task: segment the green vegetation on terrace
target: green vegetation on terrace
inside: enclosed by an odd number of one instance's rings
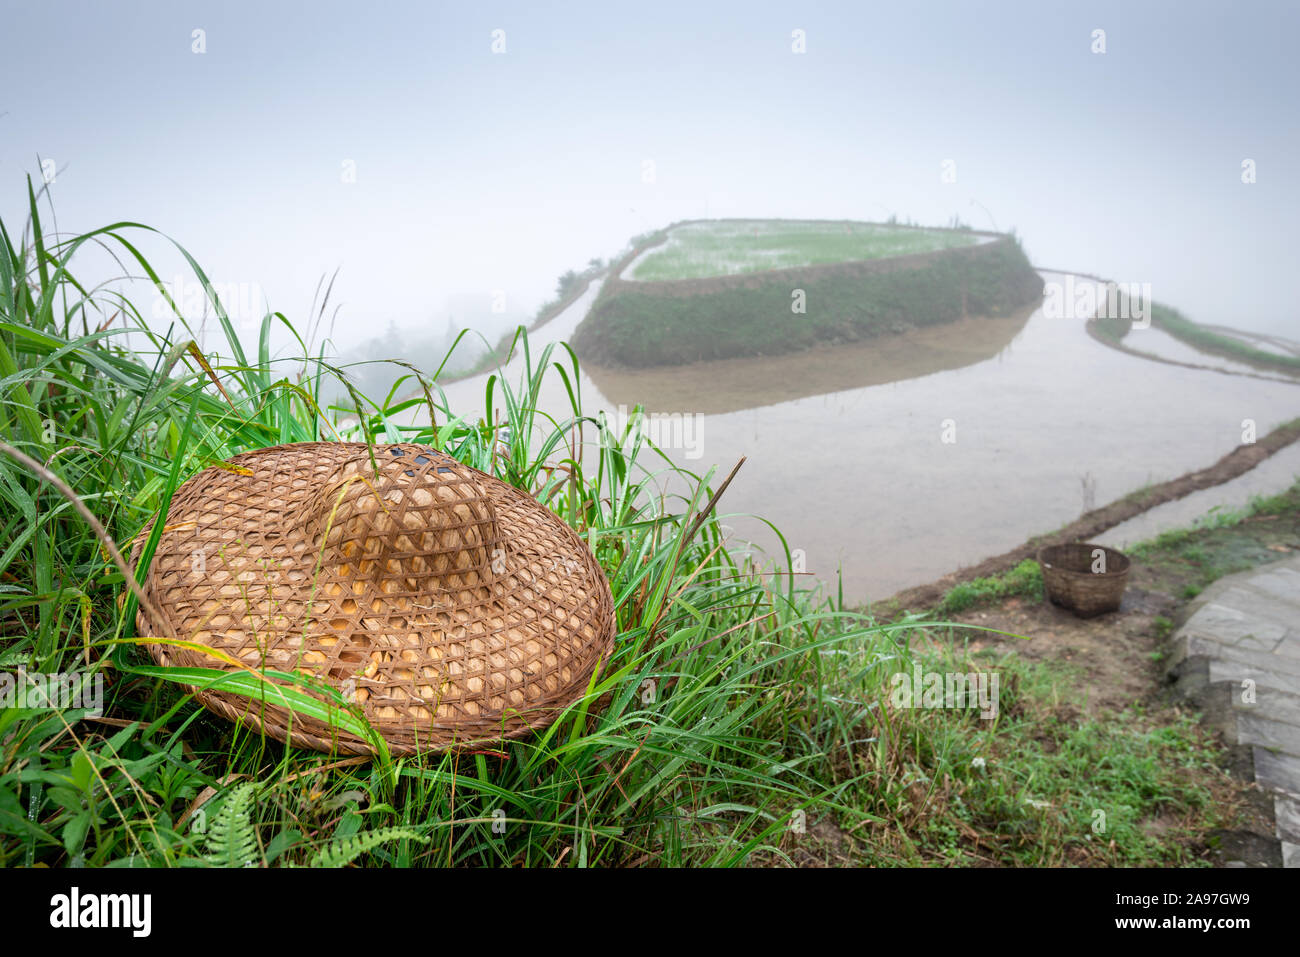
[[[1188,600],[1220,578],[1288,557],[1300,543],[1300,480],[1285,491],[1273,496],[1256,496],[1242,509],[1216,508],[1189,527],[1167,531],[1127,550],[1131,557],[1143,565],[1157,587]]]
[[[948,322],[967,316],[1006,315],[1040,300],[1044,284],[1015,239],[1009,237],[994,242],[949,249],[925,260],[890,269],[887,260],[813,267],[802,277],[762,275],[695,281],[682,291],[609,278],[592,310],[576,331],[572,345],[582,358],[602,365],[642,367],[744,356],[784,354],[821,344],[862,340],[878,335]]]
[[[1188,319],[1175,308],[1153,302],[1149,306],[1152,326],[1165,332],[1205,354],[1235,360],[1265,371],[1281,372],[1293,375],[1300,374],[1300,357],[1261,349],[1242,339],[1213,330]],[[1089,323],[1089,327],[1097,337],[1112,345],[1121,345],[1141,351],[1140,335],[1132,335],[1133,323],[1121,297],[1116,315],[1105,315],[1104,309]]]
[[[669,229],[666,243],[648,250],[632,267],[630,278],[641,281],[695,279],[849,261],[875,259],[974,244],[981,238],[970,230],[913,228],[887,224],[841,221],[755,220],[722,220],[686,223]]]
[[[1131,318],[1122,318],[1117,316],[1100,315],[1089,321],[1089,328],[1093,330],[1097,336],[1112,345],[1119,345],[1130,332],[1133,322]]]
[[[1025,597],[1035,601],[1044,598],[1044,587],[1041,568],[1035,559],[1027,559],[1004,574],[975,579],[958,584],[947,592],[941,602],[934,610],[938,615],[950,615],[964,611],[973,606],[1012,597]]]
[[[349,378],[299,337],[300,355],[277,361],[268,351],[271,328],[297,329],[281,314],[266,315],[255,343],[242,343],[214,298],[226,342],[204,354],[179,315],[168,333],[149,327],[140,297],[158,294],[158,256],[178,256],[205,282],[199,264],[150,228],[122,222],[80,236],[52,237],[29,183],[29,220],[20,230],[0,221],[0,643],[0,670],[105,678],[103,711],[0,700],[0,865],[618,865],[802,863],[826,854],[817,834],[840,834],[852,863],[1165,863],[1182,860],[1219,815],[1206,800],[1212,754],[1188,731],[1114,722],[1098,730],[1062,709],[1058,677],[1008,660],[1000,718],[989,722],[966,710],[899,709],[890,704],[891,675],[913,666],[922,626],[914,620],[881,627],[796,586],[778,567],[757,575],[722,532],[726,515],[708,511],[715,475],[679,471],[634,431],[594,436],[602,426],[583,412],[577,361],[563,346],[534,354],[520,334],[525,368],[520,382],[488,381],[485,408],[502,410],[492,424],[458,417],[429,376],[410,372],[417,400],[372,399],[349,387],[346,405],[322,407],[323,382]],[[130,542],[187,476],[234,453],[278,443],[328,439],[425,442],[537,496],[587,539],[610,580],[619,628],[614,654],[587,694],[545,732],[467,753],[345,760],[280,744],[197,707],[190,687],[227,673],[156,667],[135,634],[126,574],[144,575],[152,543],[134,573],[113,562],[80,509],[87,510],[120,545]],[[359,725],[365,718],[332,688],[310,684],[288,699],[296,710],[324,715],[323,697]],[[538,392],[552,377],[570,388],[570,414],[554,420],[535,411]],[[1106,844],[1088,837],[1092,806],[1122,808]],[[1155,815],[1175,815],[1193,837],[1156,838],[1142,826]],[[95,249],[118,259],[122,281],[93,277]],[[677,498],[660,495],[660,481],[672,469],[688,490]],[[439,425],[403,425],[414,409]],[[926,661],[930,667],[965,667],[965,661]],[[581,425],[588,441],[569,445]]]
[[[1188,319],[1175,309],[1155,303],[1152,309],[1152,324],[1203,352],[1247,363],[1258,368],[1296,374],[1300,373],[1300,357],[1271,352],[1260,349],[1236,338],[1206,328]]]

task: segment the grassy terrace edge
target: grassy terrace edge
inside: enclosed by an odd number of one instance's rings
[[[1205,354],[1237,361],[1265,372],[1280,372],[1294,376],[1300,374],[1300,357],[1279,354],[1256,348],[1238,339],[1224,335],[1190,320],[1175,308],[1159,303],[1150,303],[1151,325]],[[1133,328],[1132,319],[1109,316],[1098,316],[1088,320],[1088,331],[1097,339],[1110,346],[1148,359],[1182,365],[1188,364],[1149,353],[1134,347],[1126,340]]]
[[[659,281],[625,280],[620,275],[631,259],[668,235],[666,229],[612,269],[590,313],[576,329],[572,344],[582,359],[600,365],[638,368],[728,358],[789,353],[825,343],[849,342],[972,316],[1005,315],[1041,297],[1043,282],[1014,236],[1000,236],[988,242],[900,256],[695,279]]]
[[[1278,354],[1255,348],[1241,341],[1206,328],[1188,319],[1175,309],[1157,304],[1152,309],[1152,323],[1180,340],[1204,352],[1244,362],[1257,368],[1300,375],[1300,357]]]

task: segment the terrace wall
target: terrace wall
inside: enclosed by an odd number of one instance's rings
[[[612,268],[592,311],[578,328],[572,343],[579,356],[597,364],[635,368],[742,356],[771,355],[804,349],[820,343],[853,341],[971,316],[1006,315],[1042,296],[1043,282],[1013,237],[984,233],[992,242],[881,259],[853,261],[698,279],[647,282],[621,279],[621,274],[635,257],[666,238],[666,231],[640,246]],[[793,291],[803,289],[807,313],[792,313]]]

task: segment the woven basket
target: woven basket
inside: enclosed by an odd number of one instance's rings
[[[1117,550],[1093,543],[1075,543],[1043,547],[1036,557],[1041,567],[1047,596],[1053,603],[1066,608],[1080,617],[1087,618],[1118,610],[1126,587],[1131,562],[1129,558]]]
[[[615,623],[610,587],[588,546],[559,517],[521,491],[425,446],[318,442],[277,446],[236,456],[226,465],[203,470],[176,490],[144,587],[154,616],[141,609],[137,619],[139,634],[192,641],[253,667],[308,674],[337,688],[372,724],[396,755],[517,737],[547,724],[580,696],[612,647]],[[371,743],[273,702],[212,690],[198,692],[199,701],[219,715],[251,723],[277,739],[312,749],[371,754]],[[231,668],[204,651],[160,643],[146,647],[164,665]],[[132,552],[133,565],[150,530],[146,526]]]

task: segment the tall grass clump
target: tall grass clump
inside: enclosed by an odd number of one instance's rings
[[[906,665],[908,625],[873,628],[781,574],[760,575],[740,563],[723,536],[715,471],[699,475],[676,468],[634,430],[618,434],[583,410],[576,357],[564,346],[534,354],[522,329],[511,346],[524,359],[520,381],[489,376],[484,397],[489,420],[471,420],[448,406],[436,376],[410,368],[385,397],[369,398],[281,313],[265,315],[253,343],[243,343],[201,268],[183,249],[149,227],[125,221],[69,237],[49,232],[42,196],[28,184],[25,224],[0,223],[0,666],[6,675],[65,674],[104,687],[102,710],[0,701],[0,864],[151,866],[230,864],[560,865],[729,864],[788,859],[795,822],[832,817],[846,826],[878,820],[855,796],[883,772],[868,746],[882,732],[881,689],[889,673]],[[535,495],[585,538],[609,577],[617,609],[617,648],[589,693],[548,729],[529,738],[453,754],[345,759],[287,747],[196,706],[191,686],[206,676],[154,666],[133,627],[138,588],[153,542],[134,573],[116,560],[153,516],[162,515],[175,487],[198,470],[241,452],[281,442],[332,440],[424,442]],[[206,290],[223,342],[207,349],[171,300],[146,249],[180,257]],[[544,381],[561,380],[570,404],[559,417],[537,408]],[[172,318],[162,324],[140,305],[143,296],[160,296]],[[322,405],[325,383],[341,382],[349,401]],[[272,351],[276,335],[295,344],[290,359]],[[300,691],[290,706],[308,710],[316,699]],[[96,260],[115,264],[109,279],[94,275]],[[397,402],[402,387],[419,396]]]

